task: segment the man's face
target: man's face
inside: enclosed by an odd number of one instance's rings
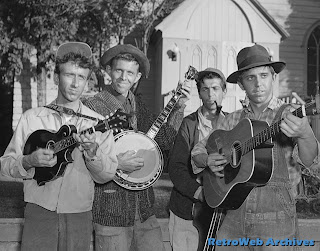
[[[273,83],[275,79],[275,75],[273,74],[268,66],[262,66],[260,67],[253,68],[244,72],[242,76],[242,80],[239,84],[241,88],[245,90],[248,97],[253,104],[260,105],[267,104],[270,100],[273,94]]]
[[[222,90],[222,81],[220,78],[216,77],[211,79],[204,78],[199,92],[199,96],[203,103],[203,106],[209,111],[215,111],[217,107],[216,106],[216,101],[218,105],[222,105],[221,104],[226,92]]]
[[[55,73],[54,80],[58,87],[58,96],[57,101],[62,104],[76,101],[79,99],[83,92],[88,80],[90,69],[86,68],[79,67],[78,65],[73,62],[68,62],[60,65],[60,74]]]
[[[126,97],[131,87],[141,78],[141,74],[139,71],[139,66],[137,62],[124,60],[125,59],[118,59],[118,60],[113,61],[112,66],[107,66],[106,70],[110,76],[112,81],[111,84],[114,89],[120,94],[121,94]]]

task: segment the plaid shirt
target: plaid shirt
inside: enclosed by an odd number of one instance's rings
[[[298,184],[301,178],[301,172],[299,164],[306,167],[299,158],[297,145],[295,145],[294,149],[290,148],[285,149],[286,154],[285,155],[287,163],[290,179],[293,185]],[[253,111],[250,105],[248,107],[234,112],[228,115],[219,125],[217,129],[230,130],[234,128],[240,121],[243,110],[245,114],[244,117],[252,119],[256,119]],[[284,103],[283,101],[273,96],[267,107],[263,111],[258,119],[260,121],[265,121],[271,124],[279,109]],[[206,146],[209,135],[201,141],[197,143],[194,147],[192,151],[192,157],[199,154],[207,154]],[[319,165],[320,159],[320,146],[318,141],[318,153],[312,164],[309,168],[314,169]],[[203,169],[196,166],[192,159],[191,161],[194,173],[200,173]],[[291,106],[288,106],[283,113],[289,113]]]

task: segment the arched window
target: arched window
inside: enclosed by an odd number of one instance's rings
[[[319,89],[320,81],[319,83],[320,67],[320,25],[318,25],[312,32],[309,37],[308,41],[307,54],[307,86],[307,94],[310,96],[314,96],[315,94],[319,94]]]

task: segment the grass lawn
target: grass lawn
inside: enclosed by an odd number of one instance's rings
[[[23,216],[25,203],[23,199],[23,185],[21,182],[9,181],[0,181],[0,218],[22,218]],[[163,174],[163,176],[155,183],[154,188],[156,199],[155,205],[156,211],[156,216],[159,218],[168,218],[169,216],[167,207],[171,191],[172,185],[167,174]]]

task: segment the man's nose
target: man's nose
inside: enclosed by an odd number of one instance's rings
[[[76,87],[80,86],[79,85],[79,78],[76,76],[74,76],[73,81],[73,85]]]
[[[127,73],[126,72],[122,72],[121,77],[122,80],[126,80],[127,78]]]
[[[214,89],[213,88],[209,88],[209,89],[208,93],[209,97],[215,96],[216,95]]]
[[[254,78],[254,85],[256,86],[260,86],[262,83],[262,78],[260,76],[256,76],[258,77]]]
[[[74,76],[73,78],[72,85],[76,87],[80,86],[79,85],[79,82],[80,80],[78,76]]]

